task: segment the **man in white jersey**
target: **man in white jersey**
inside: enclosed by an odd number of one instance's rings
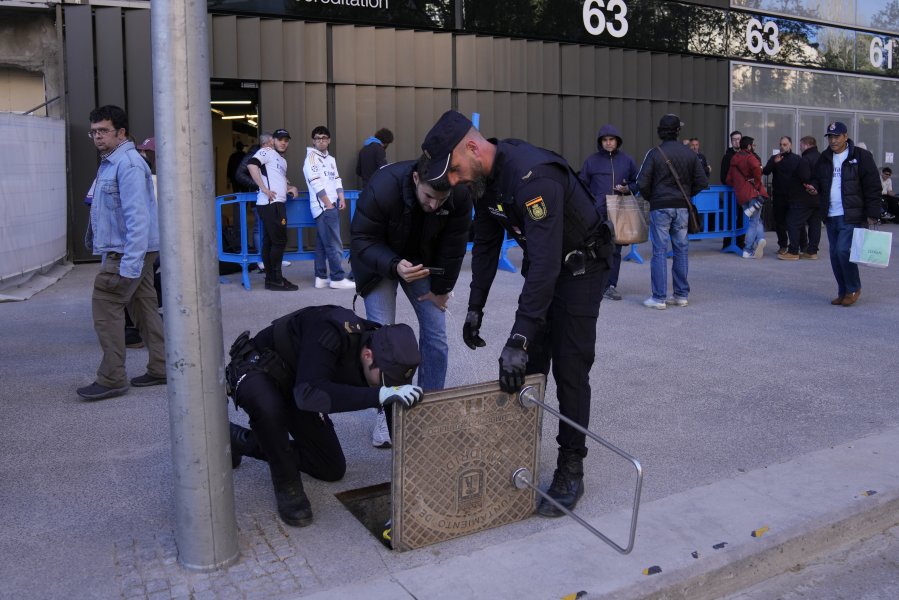
[[[860,298],[861,286],[858,266],[849,260],[854,228],[859,227],[871,227],[876,223],[880,213],[880,178],[871,152],[856,145],[849,139],[846,124],[839,122],[831,122],[825,133],[829,146],[819,157],[811,181],[804,185],[809,194],[819,194],[822,214],[826,214],[826,225],[832,269],[838,286],[838,295],[830,304],[847,307],[852,305]]]
[[[287,240],[286,215],[286,201],[289,193],[294,196],[299,192],[296,187],[290,184],[287,177],[287,163],[283,156],[289,145],[291,135],[284,129],[276,129],[272,135],[272,148],[263,147],[258,150],[248,164],[250,174],[259,189],[257,196],[257,211],[263,227],[261,255],[265,270],[265,289],[277,291],[295,291],[299,287],[284,278],[282,274],[282,260]]]
[[[340,213],[346,206],[342,181],[338,173],[335,158],[327,152],[332,138],[330,132],[326,126],[317,126],[312,131],[313,147],[307,149],[307,154],[303,169],[309,193],[310,208],[317,225],[317,238],[314,262],[315,288],[355,289],[355,283],[348,279],[342,265],[343,255],[343,244],[340,233]]]

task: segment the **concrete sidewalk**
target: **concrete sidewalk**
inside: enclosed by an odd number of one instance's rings
[[[241,560],[229,569],[209,574],[190,573],[178,567],[174,533],[167,397],[165,387],[132,389],[123,397],[96,403],[82,403],[73,390],[92,381],[100,357],[90,319],[90,288],[96,265],[78,265],[64,279],[25,302],[0,304],[0,409],[0,504],[6,512],[0,536],[0,596],[20,598],[286,598],[341,593],[345,597],[488,597],[557,598],[583,590],[593,597],[704,597],[715,597],[725,585],[789,560],[795,550],[815,550],[896,518],[896,392],[899,279],[895,268],[862,270],[863,297],[850,309],[828,304],[836,290],[824,247],[819,261],[745,260],[719,253],[720,241],[691,243],[689,307],[655,311],[640,306],[649,292],[649,265],[623,264],[619,289],[626,299],[603,303],[600,313],[591,429],[637,457],[646,471],[636,551],[623,558],[571,521],[536,518],[407,553],[387,551],[337,500],[334,494],[388,481],[391,453],[371,448],[369,436],[374,411],[339,415],[334,419],[349,462],[347,476],[336,484],[303,479],[316,517],[310,528],[289,528],[277,519],[267,466],[247,458],[234,475]],[[449,315],[450,386],[495,379],[496,361],[510,328],[522,277],[499,272],[487,304],[483,334],[489,345],[472,353],[460,340],[470,274],[466,262]],[[311,263],[296,263],[285,271],[301,290],[288,294],[265,291],[257,274],[251,292],[241,289],[237,275],[220,286],[225,346],[244,328],[254,332],[286,312],[310,304],[352,305],[352,291],[313,289]],[[632,468],[593,445],[585,464],[587,492],[577,512],[624,544],[633,483]],[[545,485],[553,472],[557,423],[546,418],[538,479]],[[145,350],[129,350],[129,376],[143,373]],[[415,323],[407,300],[399,298],[398,320]],[[752,539],[749,532],[768,526],[765,535]],[[658,575],[641,574],[652,565],[662,568]],[[246,414],[231,412],[232,419],[245,424]],[[546,397],[552,401],[555,391],[551,378]]]

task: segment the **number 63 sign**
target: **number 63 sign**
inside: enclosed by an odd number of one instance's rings
[[[628,33],[627,6],[624,0],[608,0],[607,4],[604,0],[585,0],[582,13],[584,26],[587,32],[596,37],[606,31],[615,38],[622,38]]]

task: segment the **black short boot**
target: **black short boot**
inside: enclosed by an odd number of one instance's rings
[[[565,450],[560,449],[552,482],[546,493],[569,510],[573,510],[577,503],[584,493],[583,474],[583,458],[577,451]],[[559,517],[566,514],[542,497],[536,509],[537,514],[546,517]]]
[[[298,476],[297,479],[286,483],[275,483],[275,491],[278,513],[282,520],[289,525],[299,527],[307,526],[312,523],[313,517],[310,502],[304,491],[301,480]]]
[[[251,430],[230,422],[230,434],[232,461],[232,468],[237,468],[240,464],[243,456],[246,456],[267,462],[267,457],[259,444],[255,435]]]

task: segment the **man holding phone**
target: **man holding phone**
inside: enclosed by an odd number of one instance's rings
[[[357,293],[363,297],[367,319],[387,326],[395,322],[397,285],[401,287],[415,310],[419,323],[419,341],[422,358],[417,383],[425,392],[444,388],[448,357],[445,316],[446,307],[460,271],[466,248],[472,215],[472,197],[468,186],[460,186],[450,191],[436,192],[421,175],[429,160],[423,155],[418,161],[405,161],[386,166],[376,171],[360,195],[351,227],[351,264],[356,280]],[[390,447],[389,431],[382,411],[371,439],[375,447]]]

